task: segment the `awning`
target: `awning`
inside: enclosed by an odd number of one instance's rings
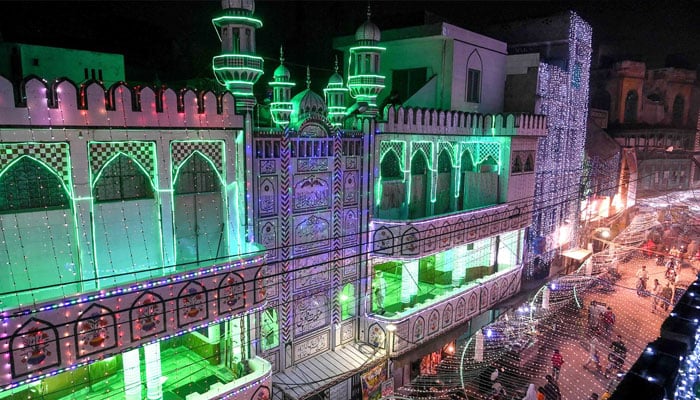
[[[575,260],[581,262],[585,261],[592,253],[592,251],[588,249],[580,248],[576,248],[561,252],[561,256],[570,258]]]
[[[367,370],[385,360],[385,350],[363,343],[351,343],[342,346],[333,351],[329,351],[302,362],[287,370],[273,375],[273,387],[281,390],[290,398],[296,400],[305,399],[318,392],[334,385],[356,374]]]

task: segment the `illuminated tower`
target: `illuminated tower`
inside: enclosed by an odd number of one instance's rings
[[[284,65],[283,49],[280,46],[280,64],[273,73],[273,81],[268,84],[273,88],[273,101],[270,105],[271,114],[273,121],[278,127],[285,128],[289,124],[292,111],[291,94],[291,88],[296,85],[290,81],[290,72]]]
[[[325,87],[324,91],[328,112],[328,118],[331,122],[333,126],[341,127],[345,114],[347,108],[345,106],[345,96],[348,89],[344,87],[342,76],[338,72],[338,61],[336,56],[334,69],[336,70],[330,78],[326,88]]]
[[[368,7],[367,20],[357,30],[355,34],[356,45],[350,48],[350,61],[348,81],[348,86],[351,96],[356,99],[357,103],[367,103],[367,110],[362,114],[368,116],[375,116],[377,113],[377,107],[376,100],[379,93],[383,90],[385,77],[380,74],[380,54],[386,49],[377,45],[381,37],[381,33],[378,27],[370,21],[371,14]]]
[[[221,41],[221,54],[213,58],[212,64],[215,75],[220,84],[224,86],[235,96],[237,109],[250,111],[256,102],[253,94],[253,86],[263,73],[263,59],[255,54],[255,29],[262,27],[262,22],[253,17],[255,7],[254,0],[221,0],[223,13],[212,20]]]

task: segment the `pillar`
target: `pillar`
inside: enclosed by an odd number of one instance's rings
[[[163,397],[161,375],[160,342],[155,343],[144,346],[146,366],[146,370],[147,400],[161,400]]]
[[[125,400],[141,400],[141,381],[140,368],[139,349],[134,349],[122,354],[122,358],[124,374],[125,396]]]

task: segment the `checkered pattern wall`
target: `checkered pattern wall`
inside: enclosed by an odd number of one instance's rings
[[[0,144],[0,173],[4,173],[6,168],[18,159],[22,157],[30,157],[39,161],[55,172],[67,187],[71,188],[70,179],[71,170],[70,165],[69,148],[68,143],[56,142],[51,143],[4,143]]]
[[[99,174],[102,168],[113,158],[121,154],[128,156],[140,164],[154,183],[157,175],[155,153],[156,149],[155,142],[135,141],[129,142],[90,142],[88,146],[89,157],[92,180],[94,185],[94,180]]]
[[[180,166],[188,157],[196,151],[200,152],[202,154],[212,162],[214,166],[221,176],[225,176],[224,173],[223,157],[224,151],[224,141],[174,141],[171,143],[172,163],[173,163],[172,170],[173,177]]]

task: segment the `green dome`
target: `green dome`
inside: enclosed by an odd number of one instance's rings
[[[373,23],[369,20],[367,20],[356,30],[355,37],[356,41],[372,41],[376,42],[380,41],[381,37],[381,33],[378,27]]]
[[[290,73],[288,69],[282,64],[280,64],[275,70],[273,74],[273,78],[275,78],[275,80],[279,80],[276,78],[282,78],[286,80],[290,80]]]
[[[326,114],[326,105],[324,99],[310,89],[306,89],[293,97],[291,101],[293,105],[293,110],[297,117],[311,113],[315,113]]]
[[[328,86],[332,86],[333,85],[337,86],[338,85],[342,86],[343,84],[343,79],[341,75],[339,73],[335,72],[329,79],[328,84]]]

